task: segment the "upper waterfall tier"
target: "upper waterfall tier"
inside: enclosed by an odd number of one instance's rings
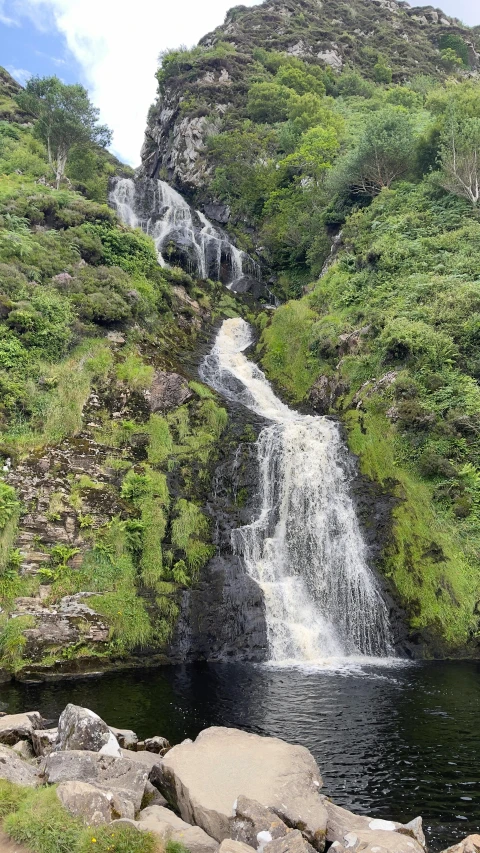
[[[132,227],[140,227],[153,238],[157,250],[159,263],[163,266],[174,262],[201,278],[220,280],[230,288],[245,276],[259,277],[258,267],[253,259],[232,244],[225,233],[216,227],[199,211],[193,210],[182,196],[164,181],[144,178],[137,181],[127,178],[116,178],[110,196],[110,202],[124,223]]]
[[[242,353],[252,342],[251,328],[240,318],[224,321],[211,353],[201,366],[202,379],[229,399],[242,404],[272,422],[261,431],[257,446],[260,475],[259,515],[252,523],[234,532],[234,547],[244,558],[247,569],[264,591],[270,656],[276,662],[317,662],[349,656],[388,656],[392,652],[388,614],[375,578],[368,565],[366,550],[349,492],[344,460],[344,450],[337,426],[327,418],[302,415],[292,410],[278,399],[261,370]]]

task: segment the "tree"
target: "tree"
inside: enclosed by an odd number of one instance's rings
[[[19,106],[34,115],[37,119],[34,129],[35,135],[43,141],[47,148],[49,162],[55,172],[57,190],[63,178],[69,154],[74,147],[89,146],[96,144],[104,147],[110,143],[112,135],[107,126],[98,124],[99,110],[92,105],[87,92],[81,85],[66,85],[56,77],[33,77],[28,82],[25,88],[16,98]]]
[[[289,102],[293,93],[291,89],[274,82],[261,82],[259,83],[254,83],[249,90],[247,108],[248,115],[256,122],[267,123],[273,123],[287,120]]]
[[[474,207],[480,202],[480,118],[465,118],[459,119],[453,111],[448,120],[442,139],[440,149],[440,157],[441,173],[440,182],[444,189],[456,195],[467,199]]]
[[[347,190],[351,192],[374,197],[384,188],[390,187],[393,182],[406,174],[414,161],[415,143],[412,125],[406,110],[401,107],[390,106],[372,115],[367,123],[362,136],[354,150],[340,161],[332,176],[331,186],[339,192]]]

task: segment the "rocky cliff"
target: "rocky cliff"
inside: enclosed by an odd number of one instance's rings
[[[229,217],[224,204],[215,212],[210,186],[213,166],[208,157],[208,139],[228,127],[245,113],[248,90],[252,80],[261,79],[256,61],[259,49],[282,52],[330,73],[331,88],[342,71],[356,69],[367,79],[375,80],[377,64],[385,62],[392,72],[392,79],[398,83],[409,81],[416,75],[430,75],[438,79],[448,75],[449,70],[442,61],[442,46],[455,36],[465,45],[465,74],[476,75],[480,66],[480,44],[478,28],[470,28],[434,7],[411,7],[408,3],[395,0],[357,0],[347,3],[336,0],[268,0],[260,5],[250,8],[239,5],[229,11],[224,24],[202,39],[196,49],[172,55],[160,71],[158,99],[150,111],[142,155],[142,173],[151,177],[163,177],[184,192],[195,195],[209,206],[208,215],[225,224]]]

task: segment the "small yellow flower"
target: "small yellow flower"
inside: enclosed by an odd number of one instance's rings
[[[92,837],[94,838],[91,839],[92,843],[96,843],[96,838]]]

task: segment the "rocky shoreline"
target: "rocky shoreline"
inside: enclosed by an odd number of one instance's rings
[[[420,816],[406,824],[354,814],[334,804],[321,790],[323,784],[318,766],[308,749],[276,738],[264,737],[237,729],[214,727],[203,730],[194,742],[188,739],[173,747],[159,734],[141,741],[133,731],[113,728],[90,710],[69,703],[54,728],[37,711],[0,717],[0,780],[31,790],[55,786],[56,795],[63,808],[87,827],[126,827],[133,832],[153,834],[161,850],[170,842],[179,843],[191,853],[322,853],[331,849],[336,853],[424,853],[427,849]],[[480,853],[480,835],[472,835],[448,849],[448,853]]]

